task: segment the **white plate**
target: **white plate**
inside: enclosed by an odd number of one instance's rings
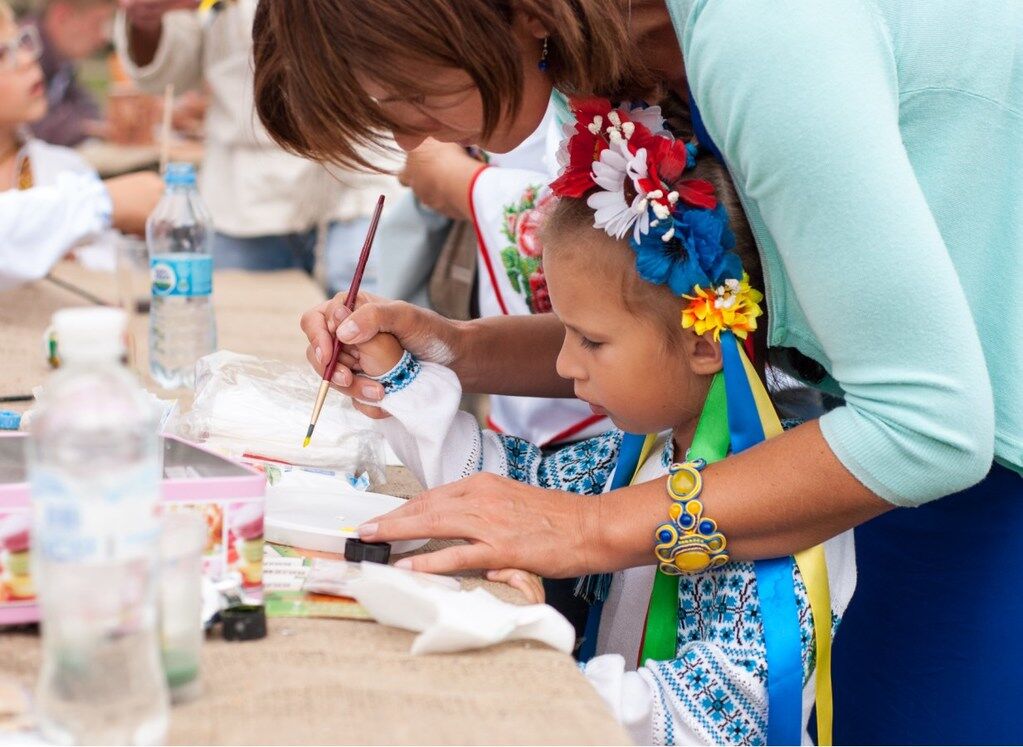
[[[367,492],[326,492],[279,487],[268,489],[264,530],[265,539],[269,542],[307,549],[343,554],[346,540],[358,536],[354,529],[359,525],[404,504],[405,500],[392,496]],[[428,539],[391,542],[392,554],[399,555],[418,549],[427,543]]]

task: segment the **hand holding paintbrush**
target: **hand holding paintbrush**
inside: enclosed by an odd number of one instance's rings
[[[351,313],[354,309],[360,286],[379,221],[385,198],[382,194],[378,199],[354,275],[345,299],[344,305]],[[330,358],[324,370],[323,377],[314,406],[309,427],[303,443],[303,448],[309,445],[315,426],[323,406],[324,401],[336,368],[341,349],[341,342],[335,336]]]

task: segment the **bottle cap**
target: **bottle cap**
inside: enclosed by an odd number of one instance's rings
[[[6,410],[0,410],[0,430],[18,430],[20,427],[21,415],[15,412]]]
[[[254,640],[264,638],[267,634],[267,625],[264,605],[235,605],[221,610],[220,615],[222,626],[222,633],[225,640],[234,641]]]
[[[109,360],[117,361],[125,354],[125,342],[124,337],[128,319],[122,309],[96,306],[64,309],[56,312],[53,316],[53,325],[61,360],[69,362]]]
[[[183,162],[172,162],[167,164],[164,176],[165,185],[170,186],[193,186],[196,182],[195,168],[191,163]]]
[[[364,542],[355,538],[348,538],[345,545],[344,556],[347,561],[358,562],[363,561],[384,564],[388,563],[391,549],[391,545],[385,542],[377,543]]]

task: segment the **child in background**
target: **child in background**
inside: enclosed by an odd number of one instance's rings
[[[586,664],[586,674],[638,743],[768,743],[768,710],[784,677],[768,681],[768,626],[777,620],[776,589],[761,598],[755,564],[729,561],[726,540],[698,503],[701,463],[687,461],[689,448],[706,449],[706,430],[697,427],[722,415],[727,368],[742,357],[734,337],[745,338],[757,328],[760,294],[748,285],[756,260],[753,242],[724,170],[711,159],[696,161],[694,149],[671,139],[651,109],[617,109],[598,101],[579,105],[575,133],[565,153],[566,170],[551,186],[559,197],[541,232],[550,302],[567,329],[557,364],[559,375],[574,382],[576,395],[612,420],[616,429],[545,456],[534,443],[480,429],[472,417],[457,410],[461,390],[455,373],[440,365],[418,361],[386,334],[358,346],[359,367],[384,384],[386,395],[378,407],[358,402],[409,468],[430,488],[484,471],[548,488],[595,495],[632,478],[639,483],[668,475],[667,523],[657,527],[656,564],[616,572],[611,579],[596,640],[597,657]],[[834,623],[845,610],[856,582],[851,531],[827,542],[821,559],[826,567],[822,610],[800,568],[794,563],[788,573],[793,613],[783,619],[791,633],[798,686],[786,694],[789,714],[803,736],[815,700],[815,663],[826,654]],[[676,605],[668,609],[670,653],[647,657],[654,627],[643,627],[656,582],[678,576]],[[638,457],[635,468],[623,467],[629,434],[657,434],[647,458]],[[737,443],[728,420],[728,441]]]
[[[101,182],[97,175],[74,151],[27,137],[25,127],[41,118],[48,111],[42,72],[37,62],[40,52],[39,37],[32,26],[19,30],[9,7],[0,0],[0,289],[43,276],[56,261],[73,246],[113,225],[124,232],[143,233],[145,220],[163,192],[160,178],[154,173],[132,174]]]

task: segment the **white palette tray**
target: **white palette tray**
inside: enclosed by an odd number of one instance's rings
[[[323,492],[306,489],[292,489],[281,487],[270,487],[267,491],[264,537],[269,542],[300,548],[343,554],[346,540],[358,536],[354,529],[359,525],[404,504],[405,500],[392,496],[368,492]],[[392,556],[411,552],[425,545],[429,539],[392,542]]]

